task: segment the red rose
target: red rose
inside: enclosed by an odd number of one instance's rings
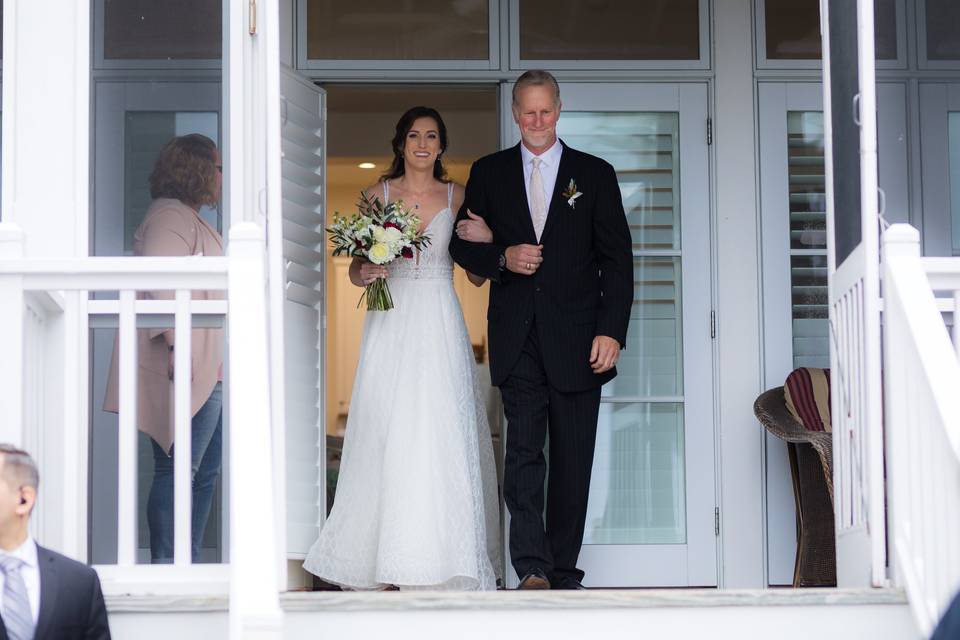
[[[400,231],[402,231],[402,229],[399,225],[394,222],[387,222],[383,225],[385,229],[388,228],[394,228]]]
[[[409,247],[406,247],[402,248],[401,253],[402,257],[407,258],[413,258],[414,254],[413,255],[413,250]]]

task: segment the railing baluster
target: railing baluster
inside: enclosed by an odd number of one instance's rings
[[[176,291],[175,327],[174,402],[174,565],[187,565],[191,563],[191,544],[192,480],[191,457],[191,349],[192,326],[191,317],[191,291],[181,289]]]
[[[138,362],[135,297],[135,291],[124,290],[120,292],[119,335],[119,400],[118,467],[118,565],[131,566],[136,564],[137,536],[137,438],[138,408],[137,404]]]

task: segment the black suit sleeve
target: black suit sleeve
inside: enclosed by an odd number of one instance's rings
[[[597,255],[600,272],[602,297],[596,330],[597,334],[615,338],[623,349],[626,344],[626,334],[634,296],[632,241],[624,210],[619,186],[614,168],[604,161],[600,172],[601,186],[593,219],[594,233],[594,247]]]
[[[111,638],[106,609],[99,579],[94,571],[93,576],[89,613],[84,636],[85,640],[110,640]]]
[[[454,231],[451,237],[449,251],[453,260],[467,271],[494,281],[499,281],[502,273],[499,267],[499,258],[507,247],[496,242],[496,234],[493,243],[478,243],[461,240]],[[467,218],[467,209],[486,220],[488,225],[493,228],[490,218],[486,191],[487,187],[485,171],[476,161],[472,166],[466,189],[464,202],[459,211],[455,223]]]

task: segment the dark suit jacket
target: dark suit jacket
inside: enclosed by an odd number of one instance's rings
[[[564,145],[555,187],[541,239],[543,262],[533,277],[499,269],[499,257],[509,245],[538,244],[529,211],[519,145],[485,157],[473,163],[459,220],[466,218],[466,208],[484,219],[493,232],[493,244],[464,242],[453,233],[449,249],[454,260],[467,270],[491,280],[488,320],[492,384],[501,385],[516,363],[531,326],[537,327],[545,371],[550,385],[562,392],[581,391],[599,386],[617,375],[615,369],[597,376],[588,365],[593,338],[598,335],[613,337],[624,347],[633,298],[633,267],[631,238],[614,169],[608,162]],[[573,178],[581,195],[572,207],[562,195]]]
[[[110,634],[105,605],[97,573],[88,566],[37,545],[40,580],[40,610],[34,640],[110,640]],[[8,636],[4,625],[0,624],[0,640],[7,640]]]

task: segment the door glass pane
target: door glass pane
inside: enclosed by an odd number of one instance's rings
[[[630,2],[615,0],[594,0],[587,2],[572,0],[519,0],[520,58],[524,60],[698,60],[701,54],[699,0],[637,0]]]
[[[766,58],[773,60],[819,60],[822,56],[821,44],[819,0],[764,0],[764,8],[766,47]],[[875,38],[876,59],[893,60],[897,58],[896,0],[874,0]]]
[[[823,116],[821,112],[788,112],[788,149],[792,328],[793,332],[793,366],[829,368],[827,270]]]
[[[617,378],[604,385],[584,544],[685,544],[684,430],[682,402],[675,401],[683,394],[682,277],[679,182],[679,117],[678,113],[564,111],[558,123],[558,134],[570,146],[601,157],[612,164],[616,172],[633,241],[635,292],[625,350],[621,353]],[[671,398],[660,402],[627,402],[615,400],[641,398]]]
[[[949,173],[952,231],[952,239],[953,255],[960,255],[960,112],[951,112],[948,116],[949,156]]]
[[[150,60],[220,59],[222,47],[221,15],[222,9],[222,0],[165,0],[161,3],[154,0],[100,0],[103,4],[103,50],[105,59]]]
[[[583,544],[682,544],[686,542],[684,429],[682,405],[677,403],[604,403],[601,407]]]
[[[676,113],[603,112],[574,112],[564,111],[558,123],[558,134],[570,146],[603,158],[612,164],[617,174],[635,252],[634,267],[635,296],[625,350],[618,365],[618,376],[604,387],[604,396],[674,396],[682,393],[681,260],[675,254],[680,248],[679,169],[679,119]]]
[[[134,111],[128,111],[125,118],[124,139],[124,196],[123,200],[124,232],[124,251],[132,255],[134,234],[152,201],[149,186],[149,178],[159,151],[171,138],[192,133],[202,133],[218,144],[218,114],[214,112]],[[198,213],[216,229],[222,233],[218,207],[203,205]]]
[[[570,146],[604,158],[613,165],[616,171],[635,250],[667,250],[680,248],[679,172],[679,119],[677,113],[599,112],[576,112],[564,111],[558,123],[558,134]]]
[[[489,0],[458,0],[454,2],[439,0],[367,0],[363,2],[348,0],[307,0],[307,57],[312,60],[485,60],[489,58]]]
[[[926,20],[927,58],[931,60],[960,60],[960,4],[955,0],[926,0],[925,6]]]

